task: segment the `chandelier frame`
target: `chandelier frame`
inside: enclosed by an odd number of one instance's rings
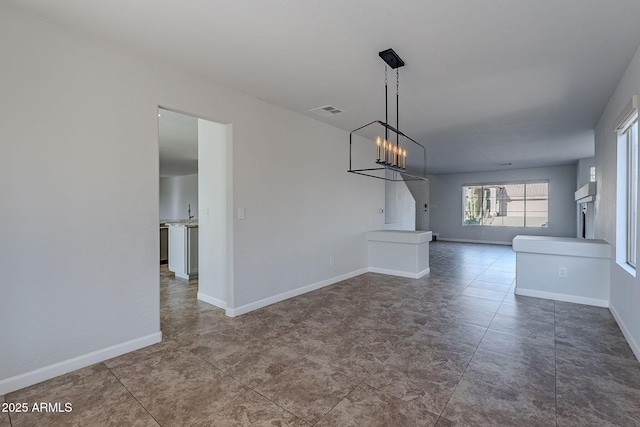
[[[379,56],[386,62],[385,71],[385,121],[375,120],[351,131],[349,138],[349,167],[348,172],[385,180],[390,181],[407,181],[428,180],[426,173],[427,154],[426,147],[399,130],[399,68],[405,65],[404,61],[391,49],[379,52]],[[382,126],[384,130],[384,141],[379,135],[375,142],[368,137],[363,137],[367,141],[371,140],[377,146],[375,159],[372,167],[359,167],[355,170],[353,166],[354,148],[354,134],[372,126]],[[388,117],[388,93],[387,66],[396,69],[396,126],[389,125]],[[414,169],[407,169],[407,148],[408,144],[412,144],[418,147],[408,152],[414,156],[422,150],[422,159],[421,171]],[[385,171],[376,175],[374,171]],[[389,135],[395,136],[395,143]],[[368,160],[364,164],[371,164]],[[401,140],[405,145],[401,145]]]

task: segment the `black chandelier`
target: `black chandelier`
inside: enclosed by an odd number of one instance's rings
[[[399,130],[399,68],[405,65],[403,61],[391,48],[378,53],[385,62],[385,121],[375,120],[350,132],[349,168],[348,172],[391,181],[427,180],[426,173],[426,148],[422,145]],[[389,125],[388,117],[388,67],[396,70],[396,126]],[[375,143],[375,149],[371,150],[371,143]]]

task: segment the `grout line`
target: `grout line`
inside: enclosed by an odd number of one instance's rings
[[[556,325],[556,301],[554,301],[554,392],[555,414],[555,423],[556,427],[558,426],[558,398],[557,391],[558,393],[557,386],[558,382],[557,373],[557,348]]]
[[[9,422],[9,426],[11,427],[13,426],[13,422],[11,418],[11,412],[9,411],[6,413],[8,414]],[[5,395],[2,400],[3,400],[4,403],[8,403]]]
[[[437,425],[446,409],[451,399],[458,387],[460,382],[463,378],[476,353],[484,338],[497,314],[498,308],[492,318],[491,322],[489,324],[485,329],[484,333],[472,355],[464,369],[458,381],[454,387],[444,406],[437,419],[436,424]],[[506,296],[506,292],[500,304],[501,306]],[[487,267],[483,272],[489,268]]]
[[[282,406],[265,395],[259,391],[246,386],[246,387],[262,397],[273,404],[280,408],[287,413],[291,414],[294,417],[299,420],[308,425],[311,425],[307,421],[301,418],[297,415]],[[237,401],[233,401],[221,408],[222,409],[223,409],[230,405],[235,403]]]
[[[316,425],[318,423],[336,407],[342,402],[367,380],[370,375],[369,373],[366,377],[365,377],[357,384],[341,399],[326,412],[312,425]],[[384,393],[381,389],[379,391]],[[368,386],[375,389],[376,390],[374,387]]]
[[[140,401],[126,386],[114,372],[107,365],[103,363],[104,365],[107,369],[117,380],[123,387],[149,415],[158,425],[159,426],[163,426],[159,422]]]
[[[281,405],[274,401],[270,398],[258,390],[250,387],[244,384],[240,381],[233,377],[231,377],[235,380],[239,382],[242,386],[251,391],[259,395],[265,399],[281,409],[287,413],[292,415],[292,416],[306,424],[310,424],[308,422]],[[236,403],[239,399],[232,401],[220,408],[220,411]],[[231,376],[229,374],[224,374]]]
[[[185,349],[190,353],[215,369],[224,375],[230,377],[235,381],[241,386],[245,388],[254,392],[278,407],[306,424],[311,425],[308,422],[273,400],[258,390],[249,386],[240,379],[213,364],[213,363],[203,358],[199,355],[193,352],[189,349]],[[236,403],[238,399],[232,401],[220,408],[221,410],[232,404]],[[298,364],[302,360],[299,360],[295,362],[292,364],[294,365]],[[303,356],[302,356],[301,359],[310,360]]]
[[[489,325],[485,330],[482,337],[468,362],[463,371],[458,381],[454,387],[441,412],[438,416],[438,420],[436,422],[436,426],[439,421],[447,407],[453,395],[457,389],[459,384],[462,380],[478,349],[484,339],[485,336],[488,331],[489,327],[493,321],[497,312],[496,313],[489,324]]]

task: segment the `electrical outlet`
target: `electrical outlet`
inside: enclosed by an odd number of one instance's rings
[[[378,210],[378,214],[384,214],[384,208],[379,208]]]
[[[558,277],[562,278],[566,278],[567,276],[567,268],[561,267],[558,271]]]

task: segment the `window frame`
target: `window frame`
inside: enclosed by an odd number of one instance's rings
[[[498,227],[513,228],[526,228],[530,229],[537,228],[549,228],[549,208],[550,180],[546,179],[543,180],[509,181],[498,182],[476,183],[466,183],[462,185],[462,226],[500,228]],[[470,187],[480,187],[484,197],[485,187],[507,186],[510,185],[523,185],[523,225],[489,225],[483,223],[485,208],[485,200],[483,196],[479,203],[482,210],[480,223],[476,224],[466,222],[467,205],[466,204],[466,190]],[[527,226],[527,184],[547,184],[547,204],[545,225],[535,226]]]
[[[635,270],[637,262],[637,224],[638,216],[637,212],[638,200],[638,115],[636,112],[634,121],[622,132],[622,136],[625,140],[627,151],[626,190],[627,201],[626,206],[626,263]]]
[[[634,95],[629,103],[615,122],[614,129],[617,135],[617,173],[616,196],[616,263],[631,275],[636,277],[638,226],[638,170],[639,166],[638,135],[638,97]]]

